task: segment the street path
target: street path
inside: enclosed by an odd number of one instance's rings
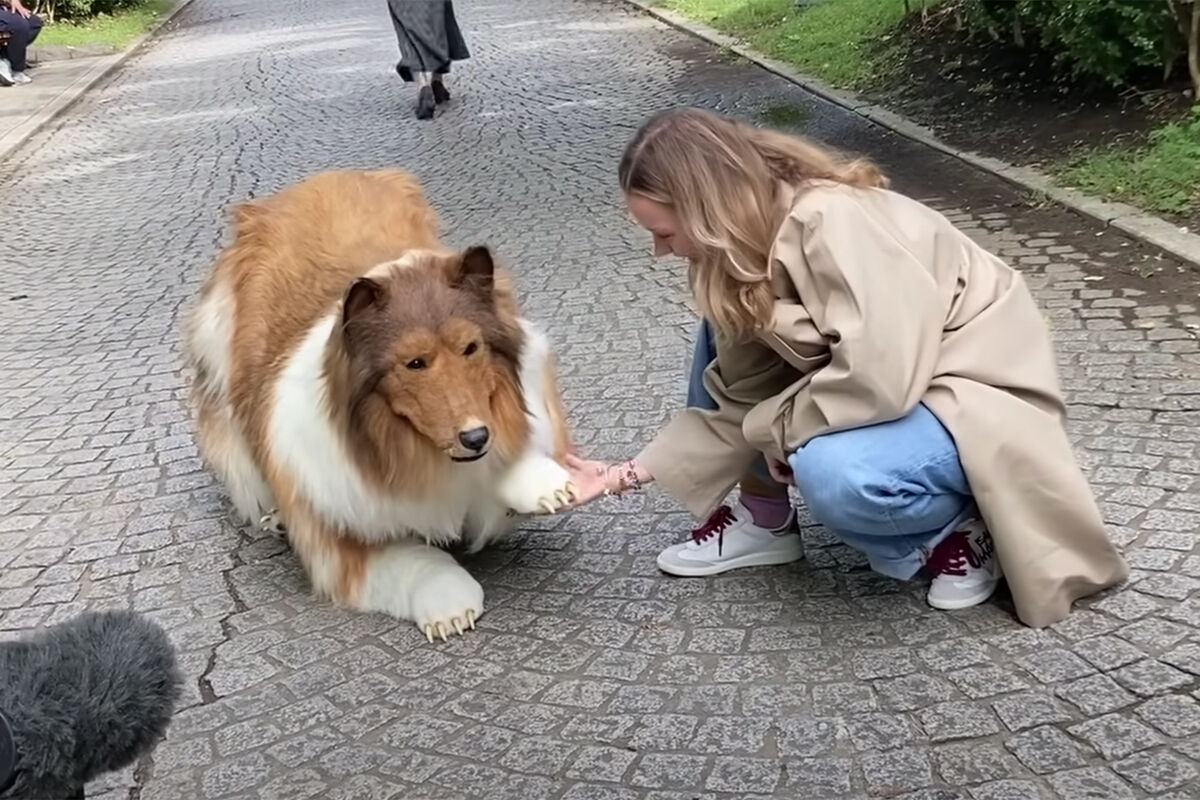
[[[151,760],[92,787],[92,797],[168,800],[187,798],[494,798],[604,800],[771,796],[999,800],[1200,797],[1200,415],[1197,279],[1130,242],[890,134],[610,0],[460,0],[456,9],[475,57],[455,72],[455,102],[432,124],[411,119],[412,95],[391,72],[396,51],[383,0],[196,0],[166,35],[0,167],[5,250],[0,282],[0,635],[62,621],[83,609],[133,606],[168,627],[189,675],[185,707]],[[656,491],[549,520],[473,561],[490,606],[475,634],[431,647],[409,623],[339,611],[308,597],[301,574],[280,539],[230,525],[223,496],[200,465],[183,414],[176,324],[225,234],[223,209],[234,200],[271,191],[321,168],[401,165],[421,175],[456,245],[488,240],[517,271],[528,312],[548,325],[561,356],[564,388],[584,451],[603,458],[631,454],[680,403],[692,323],[681,265],[650,260],[648,239],[625,219],[614,184],[618,152],[647,113],[674,104],[697,104],[754,119],[801,114],[805,131],[881,159],[903,190],[935,204],[972,235],[1024,268],[1056,332],[1078,450],[1134,571],[1130,585],[1083,605],[1067,622],[1040,632],[1016,624],[1006,599],[954,615],[927,610],[921,588],[880,579],[817,528],[806,531],[806,563],[694,581],[668,579],[654,568],[654,553],[681,537],[692,521]]]

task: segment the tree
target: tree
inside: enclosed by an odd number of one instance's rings
[[[1186,59],[1189,73],[1193,86],[1193,99],[1200,102],[1200,0],[1166,0],[1178,23],[1180,32],[1186,44],[1187,55]]]

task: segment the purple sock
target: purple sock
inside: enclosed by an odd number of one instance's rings
[[[742,493],[740,497],[740,502],[750,513],[755,525],[771,530],[778,529],[787,523],[792,510],[790,500],[787,496],[761,496]]]

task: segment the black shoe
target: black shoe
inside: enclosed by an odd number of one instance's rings
[[[432,88],[433,94],[436,104],[442,104],[448,102],[451,96],[448,90],[442,81],[432,81]]]
[[[421,120],[426,120],[431,119],[434,115],[436,103],[433,90],[428,86],[422,86],[419,91],[416,109],[416,117]]]

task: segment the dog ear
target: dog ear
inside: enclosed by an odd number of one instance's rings
[[[480,245],[468,248],[463,254],[456,273],[451,279],[452,285],[469,289],[478,293],[486,299],[491,299],[494,283],[494,271],[495,267],[493,257],[488,247]]]
[[[348,288],[343,299],[342,322],[343,329],[351,322],[372,309],[379,310],[383,305],[386,298],[386,288],[378,282],[368,277],[359,277]]]

